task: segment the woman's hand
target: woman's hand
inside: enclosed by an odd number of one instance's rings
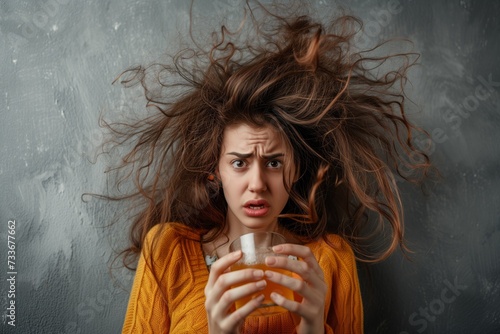
[[[287,257],[277,256],[266,257],[266,264],[272,268],[281,268],[292,272],[298,275],[301,279],[295,278],[270,270],[266,270],[265,275],[267,280],[274,282],[290,289],[302,296],[302,301],[294,301],[287,299],[276,293],[271,294],[272,300],[278,305],[300,316],[300,322],[297,328],[297,334],[324,333],[324,311],[327,288],[324,278],[324,274],[316,259],[308,247],[294,244],[284,244],[273,247],[273,251],[278,254],[292,255],[301,259],[301,261],[294,260]]]
[[[205,291],[206,300],[205,305],[208,321],[209,333],[225,334],[226,333],[239,333],[239,329],[247,316],[259,307],[264,298],[263,294],[253,299],[240,308],[231,313],[231,309],[235,301],[249,295],[257,293],[265,288],[266,284],[263,271],[254,269],[246,269],[230,272],[229,268],[240,259],[242,255],[241,251],[237,251],[223,256],[212,265]],[[242,283],[246,284],[233,288],[231,287]]]

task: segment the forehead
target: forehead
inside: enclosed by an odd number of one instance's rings
[[[258,126],[251,125],[244,123],[227,126],[224,131],[222,152],[227,151],[250,152],[257,148],[269,152],[278,150],[283,152],[287,151],[286,146],[277,130],[272,125]]]

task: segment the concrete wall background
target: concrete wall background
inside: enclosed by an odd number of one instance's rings
[[[115,279],[123,288],[117,287],[107,270],[114,249],[124,237],[124,230],[103,228],[118,207],[95,201],[83,203],[80,196],[85,192],[101,192],[105,190],[104,160],[92,165],[88,160],[101,137],[97,122],[100,109],[126,113],[132,107],[129,93],[126,97],[119,86],[110,86],[116,75],[131,65],[145,63],[160,56],[177,36],[177,31],[186,25],[189,7],[184,1],[96,0],[81,1],[67,0],[5,0],[0,3],[0,295],[0,314],[8,314],[10,284],[7,263],[9,221],[15,220],[16,327],[8,326],[5,316],[0,323],[0,333],[120,333],[133,274],[123,270],[114,271]],[[431,156],[444,177],[425,194],[418,189],[402,184],[407,221],[407,236],[414,251],[413,262],[407,262],[397,254],[387,261],[371,268],[371,280],[362,273],[367,333],[494,333],[500,331],[500,136],[500,70],[499,66],[500,4],[496,2],[456,0],[438,1],[344,1],[367,25],[366,43],[373,43],[382,38],[401,36],[415,40],[415,49],[421,52],[421,65],[412,74],[412,98],[418,106],[418,122],[433,134]],[[230,0],[217,0],[196,4],[201,17],[232,17],[240,12]],[[321,10],[331,7],[331,2],[315,0],[314,5]]]

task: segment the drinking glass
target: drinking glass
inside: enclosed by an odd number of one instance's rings
[[[287,255],[277,254],[272,251],[272,247],[277,245],[286,243],[286,239],[283,235],[273,232],[255,232],[242,235],[231,243],[229,247],[230,252],[242,250],[242,258],[231,267],[231,271],[249,268],[258,269],[265,271],[270,270],[291,276],[291,272],[283,269],[266,267],[265,260],[267,256],[285,256]],[[264,299],[259,308],[253,312],[260,315],[284,312],[283,308],[277,306],[270,297],[272,292],[276,292],[288,299],[294,300],[293,291],[276,283],[266,280],[267,284],[264,290],[238,300],[235,304],[236,309],[240,308],[252,299],[262,294],[264,295]]]

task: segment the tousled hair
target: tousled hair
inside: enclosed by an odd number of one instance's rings
[[[430,165],[428,156],[413,146],[412,139],[416,132],[426,133],[411,123],[405,111],[405,94],[403,90],[408,71],[418,58],[416,53],[397,53],[380,56],[383,44],[371,50],[357,50],[354,40],[362,28],[362,21],[345,13],[325,25],[307,15],[278,15],[258,3],[254,7],[247,1],[245,22],[237,31],[230,32],[224,25],[213,37],[208,49],[198,45],[181,50],[166,62],[130,68],[117,79],[126,86],[142,85],[147,101],[148,116],[133,123],[105,123],[114,136],[113,144],[132,143],[132,147],[114,170],[122,175],[120,182],[132,179],[136,190],[124,198],[132,199],[138,209],[130,230],[130,246],[123,252],[126,266],[141,251],[146,235],[153,226],[165,222],[178,222],[199,230],[212,231],[212,240],[224,230],[227,206],[219,183],[209,177],[217,168],[224,131],[230,125],[243,123],[255,126],[273,126],[293,152],[292,158],[298,168],[296,182],[286,185],[291,196],[279,220],[279,224],[306,242],[336,232],[351,244],[359,260],[374,262],[386,259],[398,246],[405,250],[401,201],[395,181],[396,174],[409,181],[417,181],[428,173]],[[241,39],[245,24],[252,26],[254,38]]]

